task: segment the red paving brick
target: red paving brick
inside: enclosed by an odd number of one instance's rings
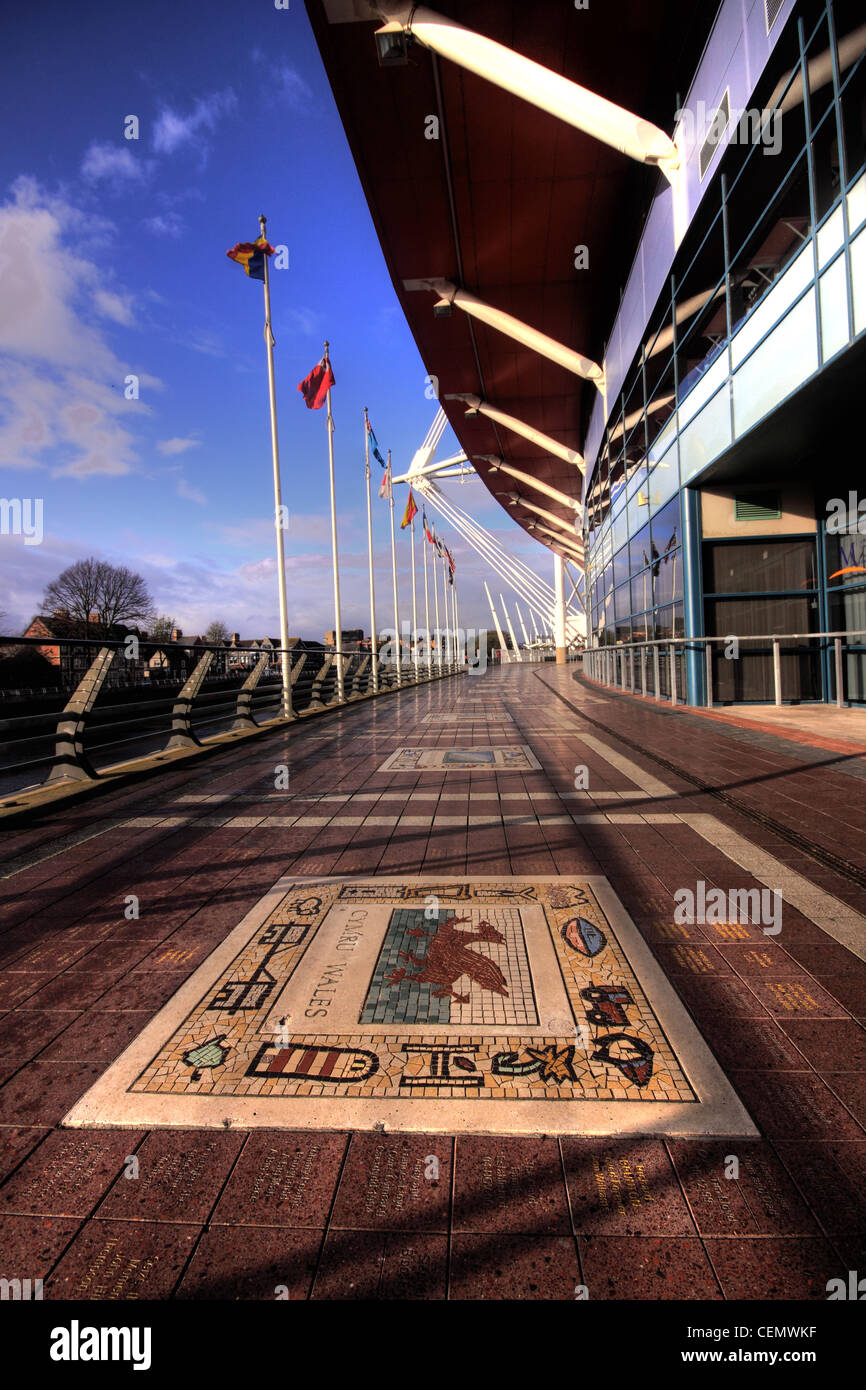
[[[675,924],[673,892],[699,879],[722,888],[762,886],[685,821],[571,821],[571,815],[709,815],[854,909],[865,900],[856,875],[866,869],[866,784],[861,761],[785,734],[758,742],[746,726],[621,697],[581,705],[588,690],[566,667],[494,670],[473,691],[448,681],[341,712],[91,802],[67,804],[4,832],[11,872],[0,884],[0,1234],[8,1260],[47,1282],[48,1297],[313,1300],[572,1299],[583,1284],[592,1299],[822,1298],[827,1280],[866,1260],[866,964],[801,911],[786,903],[782,935],[770,940],[756,924]],[[345,873],[606,874],[756,1121],[758,1140],[563,1139],[298,1132],[62,1130],[58,1121],[280,875]],[[424,713],[453,709],[481,689],[499,695],[514,725],[471,724],[471,743],[525,741],[543,766],[535,773],[380,774],[379,764],[400,743],[450,747],[455,727],[421,722]],[[587,733],[672,790],[652,799],[581,738]],[[361,825],[207,824],[214,816],[260,817],[362,815]],[[291,797],[343,794],[341,803],[272,799],[274,765],[292,764]],[[577,763],[590,768],[590,794],[571,796]],[[154,825],[125,828],[119,821],[141,816],[162,818]],[[140,917],[123,916],[129,893],[139,898]],[[472,816],[493,823],[456,825],[441,818]],[[796,838],[811,834],[817,859]]]

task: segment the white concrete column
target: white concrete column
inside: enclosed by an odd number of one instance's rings
[[[564,589],[564,563],[562,557],[554,554],[554,633],[556,652],[556,664],[566,664],[566,623]]]

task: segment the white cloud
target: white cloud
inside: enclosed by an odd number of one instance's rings
[[[177,484],[176,489],[177,494],[186,499],[194,502],[200,505],[207,505],[207,499],[204,493],[191,485],[182,477],[181,477]]]
[[[222,357],[226,354],[223,345],[217,334],[204,330],[194,330],[180,340],[183,345],[205,355],[216,357]]]
[[[299,72],[287,62],[272,63],[262,50],[257,47],[250,51],[251,61],[264,70],[264,79],[268,101],[279,100],[297,112],[309,112],[313,108],[314,100],[313,90]]]
[[[192,448],[200,446],[201,441],[194,437],[175,437],[158,442],[157,447],[162,454],[169,456],[181,454]]]
[[[286,310],[281,316],[282,320],[287,320],[293,330],[305,336],[322,336],[322,327],[323,321],[322,317],[317,311],[303,307],[297,307]]]
[[[139,182],[144,178],[146,170],[142,162],[135,157],[128,146],[113,146],[105,143],[93,142],[88,149],[83,160],[81,171],[86,180],[94,183],[101,180]]]
[[[230,88],[222,92],[214,93],[197,101],[189,114],[183,115],[166,106],[161,110],[154,129],[153,146],[158,153],[171,154],[184,145],[201,141],[204,132],[212,132],[220,118],[237,107],[237,97]]]
[[[95,291],[94,300],[95,307],[101,316],[106,317],[123,326],[133,326],[134,318],[132,311],[132,296],[119,294],[102,289]]]
[[[100,288],[106,273],[73,249],[72,241],[82,230],[81,212],[59,198],[42,195],[32,180],[19,180],[13,187],[12,198],[0,207],[0,463],[11,468],[50,468],[54,474],[78,477],[127,474],[137,461],[131,434],[121,419],[146,410],[142,403],[124,399],[124,380],[129,368],[115,356],[95,317],[102,313],[122,323],[132,301],[121,293]]]
[[[165,214],[160,214],[144,219],[144,226],[148,231],[157,236],[170,237],[176,239],[181,237],[186,227],[184,219],[178,214],[168,210]]]
[[[287,105],[296,110],[309,110],[313,101],[313,93],[311,88],[298,72],[287,64],[280,64],[274,71],[275,84],[277,93]]]

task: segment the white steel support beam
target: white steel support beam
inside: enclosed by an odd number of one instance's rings
[[[602,367],[590,359],[507,313],[488,304],[469,292],[444,279],[433,278],[425,280],[404,280],[404,288],[409,291],[428,289],[439,296],[439,305],[447,315],[448,306],[455,306],[484,323],[583,379],[593,382],[600,391],[604,391],[604,373]]]
[[[580,501],[563,493],[549,484],[507,464],[498,455],[475,455],[474,457],[488,463],[491,472],[495,473],[500,472],[504,473],[523,483],[527,486],[574,510],[576,514],[582,513],[582,505]]]
[[[522,664],[522,654],[518,643],[516,637],[513,625],[502,594],[500,592],[500,600],[511,640],[516,662]]]
[[[382,0],[377,9],[389,20],[378,34],[405,32],[424,46],[633,159],[660,168],[671,182],[680,163],[677,148],[665,133],[647,121],[566,78],[488,38],[474,32],[424,6]]]
[[[508,551],[497,538],[439,488],[436,478],[451,476],[445,465],[466,462],[466,473],[475,472],[463,454],[437,462],[434,455],[448,422],[440,407],[421,447],[416,453],[408,473],[395,480],[411,484],[430,506],[449,522],[476,552],[528,607],[534,626],[537,615],[545,632],[549,632],[553,625],[554,589],[523,561]],[[557,517],[556,526],[570,532],[567,537],[534,521],[527,524],[527,529],[550,535],[572,564],[579,567],[583,564],[582,539]],[[583,635],[584,618],[570,615],[566,604],[566,629],[568,639]],[[580,506],[571,499],[551,488],[554,499],[575,508]],[[536,538],[547,547],[540,533]]]
[[[534,535],[539,532],[552,538],[555,543],[572,555],[575,563],[582,565],[584,561],[584,552],[582,546],[577,542],[571,542],[559,533],[539,523],[529,522],[526,527]]]
[[[499,640],[503,663],[510,664],[511,659],[508,653],[507,645],[502,630],[486,581],[484,581],[484,585],[491,611],[492,616]]]
[[[475,394],[461,393],[447,395],[446,399],[463,400],[468,406],[467,415],[482,414],[536,444],[548,452],[575,466],[584,475],[585,465],[582,455],[562,444],[522,421],[505,413],[490,405]]]
[[[576,537],[576,532],[573,525],[545,509],[531,502],[520,494],[512,492],[495,494],[506,499],[509,506],[514,507],[520,506],[541,516],[566,533],[567,538],[574,544]],[[578,541],[582,550],[582,542]]]
[[[496,541],[494,537],[451,501],[437,488],[430,488],[429,483],[426,488],[419,489],[428,501],[448,519],[472,546],[518,592],[532,591],[543,607],[549,607],[552,602],[553,592],[551,587],[523,562],[512,556]]]
[[[519,605],[515,601],[515,607],[518,619],[523,633],[526,648],[530,646],[530,640],[527,631]]]

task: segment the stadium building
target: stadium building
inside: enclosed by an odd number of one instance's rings
[[[583,569],[588,674],[606,684],[697,705],[726,702],[866,702],[866,486],[857,430],[866,356],[866,19],[856,0],[724,0],[716,9],[678,0],[669,3],[453,0],[437,9],[362,0],[308,0],[307,7],[398,298],[459,443],[490,491],[556,558]]]

